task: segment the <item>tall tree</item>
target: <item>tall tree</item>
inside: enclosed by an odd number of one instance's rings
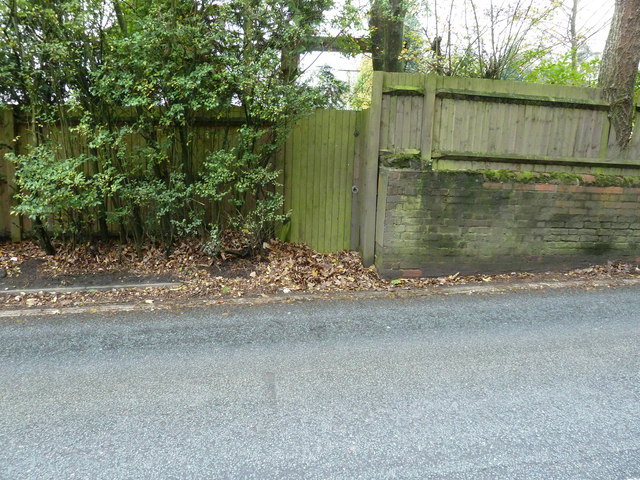
[[[610,103],[610,116],[618,145],[623,149],[627,146],[631,137],[635,110],[634,91],[640,60],[640,0],[616,0],[614,13],[602,60],[598,83],[605,93]]]
[[[403,71],[403,63],[400,57],[404,42],[404,22],[406,11],[405,0],[372,0],[369,22],[371,34],[373,69],[378,71],[399,72]]]

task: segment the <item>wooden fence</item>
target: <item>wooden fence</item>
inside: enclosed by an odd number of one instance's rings
[[[301,120],[294,129],[282,152],[284,171],[285,210],[291,212],[291,223],[290,240],[296,242],[304,242],[323,252],[342,250],[350,248],[352,193],[354,162],[356,155],[356,123],[358,115],[356,111],[317,110],[314,114]]]
[[[518,82],[396,74],[383,74],[376,78],[382,85],[379,146],[381,152],[419,154],[423,161],[432,162],[434,169],[455,168],[456,162],[467,162],[458,167],[467,168],[469,161],[483,161],[491,165],[503,164],[502,168],[517,169],[534,165],[545,165],[563,168],[596,166],[607,168],[636,169],[640,158],[640,136],[634,135],[630,147],[621,153],[616,146],[608,117],[608,106],[601,89],[531,84]],[[545,166],[534,169],[544,171]]]
[[[317,110],[297,124],[288,140],[274,160],[277,168],[282,171],[280,181],[285,199],[285,211],[290,212],[290,240],[309,244],[318,250],[328,252],[350,248],[352,189],[356,143],[356,121],[360,114],[354,111]],[[18,240],[31,231],[31,222],[25,218],[10,215],[12,201],[11,194],[15,190],[13,164],[3,158],[4,153],[12,150],[19,153],[26,153],[29,140],[27,125],[16,120],[11,109],[0,110],[0,236]],[[226,138],[233,137],[238,123],[234,116],[222,120],[210,121],[199,119],[193,131],[191,168],[196,173],[202,169],[202,163],[207,154],[222,147]],[[56,128],[49,132],[54,141],[72,143],[66,147],[73,154],[88,153],[86,143],[73,135],[61,136]],[[145,145],[144,139],[137,134],[126,137],[128,152]]]
[[[374,72],[371,108],[362,112],[319,110],[300,121],[275,161],[281,171],[286,210],[291,212],[290,240],[307,243],[320,251],[333,251],[348,248],[359,249],[368,265],[374,260],[379,162],[381,158],[410,158],[418,164],[414,167],[438,170],[468,170],[503,169],[545,172],[556,171],[621,175],[640,175],[640,135],[634,135],[630,147],[622,153],[616,148],[608,117],[608,105],[601,90],[500,81]],[[9,214],[13,172],[10,164],[4,160],[0,164],[0,202],[0,232],[19,238],[21,223]],[[216,147],[221,127],[213,124],[201,126],[202,150],[195,149],[195,158]],[[10,112],[6,110],[0,116],[0,145],[11,145],[17,131]],[[198,169],[198,159],[194,158],[194,168]]]

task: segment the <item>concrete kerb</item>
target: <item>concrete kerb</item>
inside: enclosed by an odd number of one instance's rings
[[[259,297],[248,297],[184,300],[156,304],[150,303],[107,304],[56,308],[23,308],[0,311],[0,318],[15,318],[50,315],[98,313],[112,313],[138,311],[182,310],[189,308],[246,305],[261,305],[273,303],[287,303],[318,300],[398,298],[415,298],[436,295],[463,295],[502,294],[511,292],[535,290],[581,288],[585,289],[640,286],[640,278],[617,278],[596,280],[572,280],[552,282],[524,282],[496,285],[483,284],[438,286],[422,289],[339,292],[323,292],[282,294]]]
[[[68,293],[83,292],[100,291],[128,289],[160,288],[169,287],[176,287],[182,284],[178,282],[159,282],[157,283],[129,284],[101,285],[97,286],[62,287],[39,288],[0,290],[0,295],[18,295],[32,293]]]

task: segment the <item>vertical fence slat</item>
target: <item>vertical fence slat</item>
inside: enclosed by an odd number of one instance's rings
[[[0,232],[5,234],[11,236],[11,219],[10,215],[11,203],[11,190],[10,186],[13,179],[13,173],[8,161],[4,157],[5,153],[10,152],[14,130],[13,123],[13,114],[12,110],[8,108],[0,109]]]

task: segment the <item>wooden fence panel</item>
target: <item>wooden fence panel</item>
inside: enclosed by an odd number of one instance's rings
[[[509,104],[501,102],[474,101],[463,99],[437,98],[435,112],[434,150],[444,152],[465,152],[483,155],[533,155],[566,158],[570,157],[597,158],[600,154],[601,133],[607,121],[607,116],[605,111],[576,108],[562,108],[550,106]]]
[[[294,242],[303,242],[322,252],[336,251],[350,248],[352,204],[351,206],[355,150],[355,135],[357,112],[352,111],[318,110],[314,114],[300,120],[293,130],[291,135],[284,148],[284,176],[285,210],[291,211],[291,220],[290,240]]]

